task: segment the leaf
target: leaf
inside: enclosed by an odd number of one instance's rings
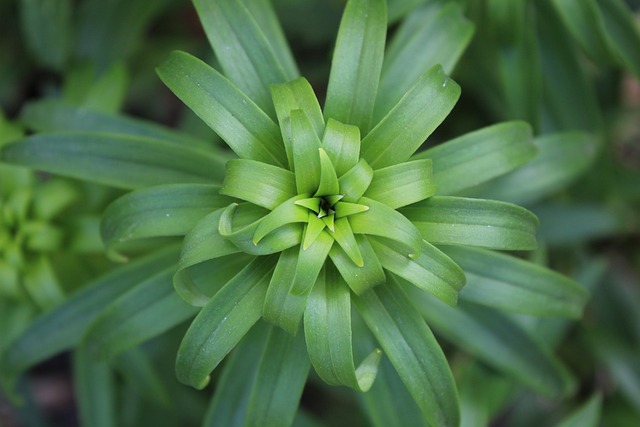
[[[450,244],[475,246],[503,250],[531,250],[537,248],[536,235],[537,227],[539,223],[537,217],[528,210],[512,204],[490,200],[435,196],[431,198],[401,209],[400,212],[419,229],[424,239],[435,244]]]
[[[201,0],[195,0],[194,4],[207,36],[226,75],[261,108],[274,117],[269,88],[269,84],[286,82],[297,77],[299,73],[277,18],[268,0],[224,0],[213,2]]]
[[[297,194],[314,194],[318,188],[320,181],[320,172],[321,168],[318,150],[321,146],[320,140],[314,129],[312,124],[303,110],[292,110],[291,115],[292,151],[293,157]]]
[[[334,167],[338,177],[341,177],[354,167],[356,166],[359,160],[360,142],[360,131],[358,127],[341,123],[329,117],[323,136],[322,146],[327,153]]]
[[[291,120],[290,114],[294,110],[303,110],[315,130],[318,137],[322,137],[324,130],[324,120],[320,106],[311,86],[307,80],[301,77],[287,83],[279,84],[274,84],[270,86],[271,94],[275,108],[287,155],[289,167],[292,170],[294,162],[292,149]]]
[[[385,54],[374,113],[374,122],[378,121],[399,101],[402,96],[419,77],[423,73],[436,64],[440,64],[446,73],[450,74],[470,41],[474,31],[474,25],[463,16],[461,4],[447,3],[441,6],[432,2],[426,7],[416,8],[402,23],[394,34]],[[390,16],[392,5],[388,4]]]
[[[117,267],[106,274],[87,284],[80,290],[54,309],[40,316],[12,343],[2,358],[1,370],[8,380],[32,366],[78,343],[88,326],[107,304],[137,284],[144,281],[177,259],[178,251],[177,247],[168,247],[125,265]]]
[[[65,298],[63,289],[59,283],[52,265],[50,259],[43,255],[39,255],[30,261],[26,271],[22,272],[21,282],[24,290],[40,310],[46,311],[60,304]]]
[[[533,158],[537,152],[536,147],[532,142],[531,127],[524,122],[506,122],[490,126],[464,135],[417,154],[413,159],[431,159],[433,167],[433,179],[439,195],[451,195],[476,186],[513,170],[524,164]]]
[[[640,42],[640,30],[638,30],[637,23],[633,17],[633,12],[623,1],[617,0],[595,0],[600,8],[609,40],[616,53],[622,61],[626,69],[636,76],[636,78],[640,78],[640,55],[638,52],[637,47]]]
[[[149,188],[126,194],[110,204],[103,214],[101,225],[101,235],[108,249],[119,243],[145,238],[167,236],[179,236],[187,234],[201,219],[211,212],[226,206],[235,200],[218,194],[219,187],[214,185],[192,184],[175,184]]]
[[[339,185],[341,194],[345,194],[342,200],[346,202],[357,202],[365,193],[372,180],[374,171],[363,158],[360,161],[343,175],[339,179]]]
[[[239,157],[262,162],[286,168],[287,159],[279,128],[265,112],[226,78],[203,62],[187,53],[175,51],[156,71],[163,82],[190,108],[222,138]]]
[[[294,295],[306,294],[313,287],[335,240],[324,230],[306,250],[301,246],[296,267],[296,271],[290,292]]]
[[[602,408],[602,393],[596,393],[579,407],[567,416],[556,426],[558,427],[596,427],[600,424],[600,420]]]
[[[460,87],[446,75],[440,66],[434,66],[424,73],[420,77],[381,121],[362,139],[361,156],[375,169],[386,167],[406,161],[420,146],[435,129],[446,117],[453,108],[460,94]]]
[[[446,358],[431,331],[407,296],[394,280],[390,279],[387,283],[353,299],[355,305],[368,327],[375,336],[425,417],[431,425],[444,426],[457,426],[459,422],[458,398],[455,383]]]
[[[490,366],[507,374],[546,396],[564,396],[572,387],[572,382],[567,371],[546,347],[536,341],[516,323],[507,316],[495,310],[465,301],[459,301],[457,307],[452,308],[414,287],[406,286],[405,289],[428,323],[439,335]]]
[[[381,264],[367,237],[362,235],[355,235],[355,239],[358,245],[358,249],[362,256],[364,262],[362,266],[358,266],[339,245],[334,245],[329,253],[330,258],[349,286],[356,294],[360,295],[375,286],[385,283],[386,277]]]
[[[170,401],[169,393],[158,372],[145,352],[138,348],[132,348],[123,353],[115,360],[114,367],[123,378],[125,383],[133,388],[142,396],[162,405],[168,405]]]
[[[362,392],[368,391],[375,379],[382,352],[376,348],[364,362],[356,370],[352,349],[351,312],[351,301],[349,288],[336,270],[327,265],[320,275],[306,305],[304,327],[308,354],[317,373],[324,381],[331,385],[345,385]]]
[[[21,27],[24,37],[24,41],[38,63],[58,71],[62,70],[69,58],[71,44],[72,22],[72,1],[66,0],[52,2],[45,0],[22,0],[20,4]]]
[[[339,194],[339,184],[336,172],[330,159],[326,151],[322,148],[319,149],[320,167],[320,179],[318,188],[314,196],[334,196]]]
[[[253,239],[254,244],[258,244],[260,240],[273,231],[287,224],[298,222],[307,222],[309,215],[309,210],[304,208],[302,204],[297,202],[308,200],[318,200],[316,199],[305,199],[306,195],[298,195],[284,202],[274,209],[261,220],[256,229]]]
[[[306,354],[303,334],[292,335],[278,328],[272,327],[269,336],[256,376],[248,406],[246,418],[246,427],[278,427],[291,425],[295,416],[306,380],[308,375],[310,364]]]
[[[95,133],[54,133],[35,135],[2,147],[0,158],[4,161],[43,171],[124,189],[136,189],[154,185],[182,183],[213,183],[222,179],[222,159],[212,153],[180,146],[175,144],[143,137]]]
[[[364,262],[358,244],[352,231],[347,218],[340,218],[335,221],[334,232],[329,229],[329,233],[342,249],[358,267],[364,267]]]
[[[93,359],[86,349],[81,346],[74,352],[73,365],[74,388],[77,393],[78,416],[82,425],[101,427],[115,427],[117,423],[115,417],[116,412],[115,391],[115,378],[107,363]]]
[[[255,206],[250,204],[232,204],[225,209],[221,215],[218,230],[220,235],[230,243],[245,253],[253,255],[264,255],[276,253],[300,243],[302,238],[303,225],[296,223],[289,223],[273,231],[263,238],[256,244],[254,238],[257,229],[266,214],[264,209]]]
[[[324,111],[325,120],[332,118],[346,124],[358,126],[362,134],[366,135],[370,127],[384,53],[387,19],[385,2],[381,0],[352,0],[347,3],[342,18],[333,57]]]
[[[580,318],[589,295],[584,288],[569,278],[541,266],[510,256],[486,250],[457,246],[441,247],[465,272],[467,279],[467,285],[460,295],[462,299],[504,310],[540,316],[558,316]]]
[[[262,163],[257,161],[245,159],[235,159],[228,162],[226,166],[226,175],[220,193],[226,195],[240,199],[271,210],[297,194],[295,184],[294,175],[288,170]]]
[[[172,278],[176,267],[172,266],[138,284],[106,306],[91,324],[84,339],[85,345],[91,354],[101,359],[109,359],[134,346],[142,343],[162,333],[192,317],[197,313],[196,309],[185,302],[174,292]]]
[[[534,202],[567,186],[585,172],[592,163],[595,157],[597,149],[595,136],[582,132],[565,132],[538,137],[533,142],[539,149],[537,157],[522,167],[496,179],[473,191],[473,197],[503,200],[518,204],[526,204]]]
[[[39,132],[53,132],[62,131],[111,133],[134,136],[147,137],[152,139],[181,144],[192,147],[211,148],[210,142],[195,138],[191,136],[156,124],[150,121],[146,121],[124,116],[103,113],[79,107],[75,107],[53,99],[43,99],[26,104],[21,113],[21,121],[29,128]]]
[[[362,197],[358,203],[369,207],[369,211],[350,216],[349,221],[353,232],[359,234],[365,234],[387,238],[398,242],[403,248],[406,255],[417,254],[423,246],[422,239],[419,232],[413,224],[402,215],[396,211],[383,204],[365,197]]]
[[[258,322],[243,338],[226,360],[220,377],[216,384],[216,389],[203,421],[201,427],[216,427],[220,426],[235,427],[245,427],[245,420],[250,397],[259,366],[260,360],[264,352],[269,330],[266,323]]]
[[[427,2],[429,0],[387,0],[388,14],[388,23],[390,24],[398,20],[410,12],[415,9],[420,5]]]
[[[176,375],[181,382],[199,389],[204,388],[209,381],[209,375],[221,361],[260,318],[268,281],[276,261],[271,257],[260,257],[253,261],[222,288],[202,309],[191,324],[183,339],[177,354],[176,367]]]
[[[376,170],[374,172],[372,181],[364,195],[368,198],[381,202],[394,209],[414,203],[418,202],[435,194],[436,188],[432,178],[432,169],[430,160],[416,160],[399,164]]]
[[[441,300],[452,306],[456,305],[459,293],[466,281],[465,273],[452,259],[435,247],[424,241],[419,255],[415,257],[409,257],[401,253],[402,247],[392,241],[380,239],[370,239],[371,244],[382,266],[387,270],[410,282],[419,288],[432,294]]]

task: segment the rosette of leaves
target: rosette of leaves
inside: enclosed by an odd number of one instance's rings
[[[115,251],[120,243],[142,238],[186,235],[177,268],[168,264],[109,304],[92,322],[84,340],[102,355],[111,356],[197,314],[178,349],[176,368],[179,380],[201,389],[212,371],[235,348],[226,363],[204,424],[209,425],[287,425],[292,422],[311,364],[325,382],[365,391],[366,410],[375,425],[396,425],[409,416],[420,424],[457,425],[459,421],[456,386],[445,356],[424,319],[443,336],[493,366],[508,373],[542,393],[559,395],[566,391],[565,372],[551,354],[502,310],[545,316],[579,316],[587,296],[581,287],[557,273],[493,250],[525,250],[534,248],[537,220],[529,211],[509,203],[458,197],[478,185],[516,169],[535,155],[528,126],[521,122],[500,123],[457,138],[417,154],[417,150],[451,111],[461,91],[440,65],[450,72],[473,32],[455,4],[429,6],[406,17],[385,52],[387,17],[384,0],[352,0],[347,4],[340,27],[323,109],[308,82],[301,78],[268,2],[225,1],[194,2],[225,75],[186,53],[175,52],[159,70],[160,78],[227,143],[239,158],[228,161],[221,188],[214,185],[219,161],[210,148],[120,135],[76,134],[38,135],[3,149],[2,159],[131,189],[170,183],[133,192],[114,202],[105,213],[102,231],[107,245]],[[187,306],[165,291],[171,278],[179,295],[194,306]],[[62,158],[81,147],[86,156],[63,164]],[[378,345],[392,364],[381,361]],[[81,306],[80,297],[66,308]],[[428,45],[437,34],[442,43]]]

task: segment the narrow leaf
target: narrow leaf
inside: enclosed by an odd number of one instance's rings
[[[640,42],[640,31],[633,17],[633,12],[624,1],[617,0],[596,0],[601,10],[608,36],[616,53],[622,60],[627,69],[637,77],[635,78],[640,78],[640,56],[637,47]]]
[[[326,120],[332,118],[346,124],[358,126],[364,136],[369,130],[377,91],[384,52],[387,22],[385,1],[379,0],[350,0],[347,5],[343,14],[333,56],[324,112]]]
[[[295,295],[307,294],[314,285],[324,263],[335,240],[328,233],[323,231],[307,249],[300,247],[297,266],[293,283],[291,287],[291,293]]]
[[[401,213],[419,229],[424,239],[435,244],[450,244],[476,246],[494,249],[507,250],[529,250],[537,248],[536,235],[538,224],[538,218],[528,210],[512,204],[490,200],[436,196],[400,210]]]
[[[298,205],[296,202],[302,200],[310,200],[305,198],[305,195],[298,195],[282,203],[262,219],[256,229],[253,239],[254,244],[258,244],[262,238],[274,230],[287,224],[298,222],[307,222],[309,213],[308,209]]]
[[[361,156],[375,169],[393,165],[406,161],[446,117],[453,108],[460,94],[460,87],[446,75],[440,66],[434,66],[423,74],[381,121],[362,139]]]
[[[358,295],[373,287],[384,283],[386,279],[382,266],[367,237],[362,235],[354,235],[364,262],[362,266],[356,265],[353,261],[339,245],[335,245],[330,252],[330,256],[333,263],[341,274],[351,289]]]
[[[277,18],[269,1],[261,0],[225,0],[213,2],[201,0],[196,0],[194,3],[207,36],[226,75],[260,107],[271,114],[273,110],[268,86],[273,83],[282,83],[296,78],[298,74],[296,66]]]
[[[322,146],[326,151],[334,167],[338,177],[341,177],[355,166],[359,162],[360,142],[360,129],[356,126],[343,124],[329,117],[324,133],[322,141]]]
[[[35,135],[3,147],[0,156],[4,161],[60,175],[125,189],[136,189],[154,185],[180,183],[214,183],[222,178],[221,159],[211,152],[179,146],[172,143],[141,137],[94,133],[59,133]]]
[[[523,122],[506,122],[481,129],[464,135],[417,154],[414,158],[427,159],[433,160],[433,177],[439,195],[451,195],[475,186],[511,171],[522,165],[533,158],[538,150],[532,142],[531,127]]]
[[[344,195],[343,201],[348,202],[357,202],[363,196],[371,182],[373,177],[373,170],[363,158],[356,165],[339,178],[340,193]]]
[[[436,187],[432,178],[432,169],[430,160],[416,160],[375,170],[373,176],[371,183],[364,195],[368,198],[381,202],[394,209],[420,201],[433,195],[436,191]]]
[[[275,260],[271,257],[259,257],[252,262],[221,289],[199,313],[194,320],[185,335],[178,351],[176,363],[176,374],[180,381],[199,389],[205,387],[209,381],[209,375],[227,354],[260,318],[268,281],[271,275]]]
[[[335,169],[329,157],[324,149],[320,148],[319,150],[320,166],[320,180],[318,188],[314,196],[334,196],[339,194],[339,184]]]
[[[419,255],[415,257],[409,257],[397,251],[403,249],[393,242],[379,239],[370,239],[371,244],[383,267],[387,270],[405,279],[421,289],[425,290],[451,306],[456,306],[458,294],[466,282],[465,273],[453,260],[436,248],[425,241]]]
[[[221,74],[198,59],[183,52],[173,52],[166,62],[157,69],[157,73],[165,84],[190,108],[222,138],[239,157],[259,161],[286,168],[287,158],[278,127],[266,113]]]
[[[405,293],[394,280],[389,280],[386,284],[353,299],[355,306],[369,328],[375,336],[412,396],[431,425],[444,426],[457,426],[459,422],[458,398],[455,383],[447,361],[439,345],[429,328]]]
[[[459,296],[465,300],[505,310],[540,316],[562,316],[579,318],[589,295],[584,288],[569,278],[538,265],[510,256],[490,251],[459,246],[446,246],[441,249],[465,270],[468,283]]]
[[[602,409],[602,393],[596,393],[587,401],[562,420],[556,427],[597,427],[600,423],[600,416]]]
[[[304,110],[292,110],[291,114],[292,151],[293,155],[296,184],[298,194],[312,194],[317,191],[320,180],[320,161],[318,150],[321,146],[321,142]]]
[[[340,218],[335,221],[335,226],[333,231],[330,230],[330,234],[354,263],[359,267],[364,267],[364,261],[360,252],[359,247],[347,218]]]
[[[294,175],[288,170],[256,161],[245,159],[236,159],[228,162],[226,166],[226,175],[220,193],[226,195],[240,199],[271,210],[290,198],[297,194],[295,184]]]
[[[115,376],[105,361],[95,361],[86,349],[81,346],[75,351],[73,360],[74,382],[74,388],[78,394],[77,397],[78,413],[80,421],[83,425],[101,427],[117,427],[116,417],[115,387]]]

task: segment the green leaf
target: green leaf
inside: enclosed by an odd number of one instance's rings
[[[531,250],[537,248],[536,235],[538,220],[533,213],[521,207],[508,203],[490,200],[435,196],[400,210],[400,212],[419,229],[424,239],[435,244],[450,244],[476,246],[494,249],[507,250]]]
[[[361,156],[375,169],[386,167],[406,161],[420,146],[435,129],[446,117],[453,108],[460,94],[460,87],[446,75],[440,66],[434,66],[424,73],[420,77],[381,121],[362,139]]]
[[[326,151],[322,148],[319,149],[320,167],[320,180],[318,188],[314,196],[334,196],[339,194],[339,184],[335,169]]]
[[[362,266],[356,265],[351,258],[339,245],[334,245],[329,253],[330,258],[349,286],[358,296],[373,287],[382,284],[387,280],[381,264],[367,237],[362,235],[355,235],[355,239],[358,245],[358,249],[362,256],[364,262]]]
[[[148,397],[152,401],[161,405],[168,405],[170,402],[169,392],[161,377],[160,373],[153,364],[151,359],[142,349],[135,347],[121,354],[114,362],[114,368],[123,378],[125,383],[133,388],[142,396]]]
[[[591,165],[596,154],[596,140],[593,135],[582,132],[566,132],[539,137],[533,140],[539,151],[537,157],[522,167],[496,179],[473,191],[473,197],[503,200],[518,204],[527,204],[536,201],[565,187],[578,178]]]
[[[381,202],[394,209],[420,201],[433,195],[436,191],[436,187],[432,178],[432,165],[430,160],[415,160],[375,170],[373,176],[371,183],[365,193],[366,197]]]
[[[602,393],[596,393],[588,400],[562,420],[556,427],[597,427],[600,423],[600,419],[602,408]]]
[[[12,343],[2,358],[1,370],[8,380],[32,366],[78,343],[88,326],[107,304],[139,283],[144,281],[176,260],[178,255],[178,247],[168,247],[123,266],[116,267],[108,273],[87,284],[79,291],[53,310],[44,314],[32,322],[28,329]]]
[[[86,349],[81,346],[74,351],[73,366],[74,389],[78,393],[77,397],[78,415],[82,425],[101,427],[115,427],[117,423],[115,417],[116,413],[115,390],[115,377],[106,362],[95,360]]]
[[[613,48],[610,43],[605,27],[605,22],[596,0],[553,0],[552,3],[565,26],[586,54],[590,56],[595,63],[601,65],[608,64],[614,64],[618,61],[613,52]]]
[[[22,285],[24,289],[32,300],[41,310],[45,311],[50,309],[61,303],[65,298],[63,290],[59,283],[50,260],[47,256],[40,255],[28,263],[27,270],[23,272]]]
[[[343,175],[339,179],[340,194],[344,194],[343,202],[357,202],[365,193],[372,180],[374,171],[363,158],[359,162]]]
[[[368,391],[375,379],[382,352],[376,348],[357,370],[355,367],[352,346],[351,315],[351,301],[349,288],[336,270],[328,265],[321,273],[307,303],[304,318],[305,335],[309,357],[318,375],[326,382],[331,385],[345,385],[363,392]]]
[[[324,121],[319,103],[311,86],[305,78],[299,78],[290,82],[282,84],[274,84],[270,86],[271,94],[275,107],[280,128],[286,151],[290,169],[293,169],[294,162],[292,149],[291,120],[291,111],[296,110],[301,110],[305,112],[315,130],[318,137],[322,137],[324,130]]]
[[[317,150],[322,147],[320,140],[314,129],[312,124],[306,114],[303,110],[294,110],[290,112],[291,118],[292,151],[294,162],[294,166],[297,194],[314,194],[318,188],[320,180],[320,158]]]
[[[71,106],[57,100],[45,99],[28,103],[21,112],[21,121],[29,128],[39,132],[47,132],[66,131],[111,133],[152,138],[152,139],[181,144],[193,147],[211,148],[211,143],[171,129],[158,125],[153,122],[141,120],[124,116],[102,113],[84,108]]]
[[[72,14],[73,6],[71,0],[62,0],[53,2],[46,0],[21,0],[20,4],[21,26],[24,36],[24,41],[38,63],[58,71],[63,69],[69,57],[72,37]]]
[[[314,285],[319,274],[333,244],[334,240],[327,232],[323,231],[306,250],[301,245],[299,253],[294,280],[291,286],[290,292],[294,295],[307,294]]]
[[[268,281],[271,275],[275,262],[274,257],[260,257],[253,261],[221,289],[202,309],[191,324],[183,339],[177,354],[176,367],[176,374],[179,380],[198,389],[205,387],[209,381],[209,375],[221,361],[233,348],[261,316]]]
[[[433,177],[439,195],[451,195],[476,186],[515,169],[533,158],[537,152],[536,147],[532,142],[531,128],[526,122],[504,122],[469,133],[429,149],[414,156],[414,158],[433,160]]]
[[[387,283],[353,299],[355,306],[369,328],[376,338],[424,415],[431,425],[444,426],[457,426],[459,422],[458,398],[455,383],[447,361],[437,341],[411,301],[396,282],[391,278]]]
[[[309,211],[296,202],[315,199],[306,199],[306,195],[298,195],[282,203],[263,218],[257,226],[253,239],[254,244],[258,244],[262,238],[278,228],[291,223],[300,222],[308,222]]]
[[[572,385],[567,371],[545,346],[535,340],[523,329],[506,315],[492,309],[461,300],[455,308],[450,307],[416,288],[405,286],[411,299],[417,306],[429,325],[446,339],[490,366],[503,372],[531,387],[538,392],[547,396],[560,396],[568,392]]]
[[[380,80],[380,84],[374,111],[374,122],[378,121],[399,101],[402,96],[419,77],[433,65],[440,64],[446,73],[450,74],[470,41],[474,31],[474,25],[463,16],[461,5],[450,2],[440,6],[432,2],[429,6],[416,9],[405,19],[395,33],[385,54]]]
[[[609,40],[614,49],[616,54],[620,57],[627,70],[634,74],[636,78],[640,78],[640,56],[637,47],[640,43],[640,31],[633,17],[633,11],[623,1],[617,0],[595,0],[600,8]]]
[[[149,188],[126,194],[110,204],[104,212],[101,227],[101,235],[108,249],[119,243],[139,239],[153,237],[185,235],[204,217],[211,212],[229,205],[235,200],[218,194],[219,187],[211,185],[195,184],[176,184]]]
[[[586,290],[576,282],[560,274],[538,265],[510,256],[490,251],[459,246],[446,246],[441,249],[466,271],[467,284],[460,294],[461,299],[505,310],[540,316],[558,316],[580,318],[588,297]]]
[[[124,189],[136,189],[154,185],[180,183],[213,183],[222,179],[222,160],[213,153],[181,146],[175,144],[143,137],[95,133],[60,133],[35,135],[3,147],[0,153],[0,158],[5,161],[43,171]]]
[[[388,20],[389,24],[393,23],[417,8],[420,5],[429,1],[427,0],[387,0],[388,16]]]
[[[261,108],[272,115],[273,111],[269,89],[269,84],[286,82],[297,77],[298,71],[275,13],[268,0],[226,0],[214,1],[196,0],[194,3],[207,36],[226,75]]]
[[[266,214],[265,210],[250,204],[241,204],[239,205],[234,203],[224,210],[220,219],[218,230],[221,236],[234,245],[243,252],[254,255],[264,255],[276,253],[300,243],[302,238],[303,224],[290,223],[279,228],[270,233],[262,239],[256,245],[253,240],[257,229]]]
[[[347,218],[340,218],[335,221],[335,226],[333,231],[329,229],[329,233],[340,246],[342,249],[358,267],[364,267],[364,261],[360,252],[358,244],[352,231]]]
[[[220,377],[216,384],[216,389],[203,421],[201,427],[216,427],[220,426],[233,427],[245,427],[245,421],[249,400],[263,353],[265,348],[269,330],[267,324],[259,321],[245,336],[226,360]]]
[[[272,328],[256,375],[247,411],[246,422],[246,427],[278,427],[291,425],[295,416],[310,367],[309,359],[306,354],[305,343],[303,334],[292,335],[278,328]]]
[[[370,127],[384,53],[387,20],[386,13],[386,3],[381,0],[349,0],[343,14],[333,56],[324,111],[325,120],[332,118],[346,124],[358,126],[362,134],[366,135]]]
[[[287,158],[278,126],[264,111],[221,74],[198,59],[186,53],[176,51],[156,70],[163,82],[190,108],[222,138],[239,157],[263,162],[277,166],[286,167]]]
[[[89,328],[84,339],[85,345],[90,352],[101,359],[111,358],[132,347],[159,335],[193,316],[197,313],[197,309],[189,305],[174,292],[172,278],[176,267],[172,266],[138,284],[106,306],[98,315]]]
[[[385,269],[403,278],[418,287],[432,294],[453,307],[457,302],[458,294],[465,284],[465,272],[450,258],[435,247],[424,241],[419,255],[415,257],[409,257],[401,253],[402,247],[396,243],[388,240],[370,239],[371,244],[380,262]]]
[[[324,133],[322,141],[322,146],[327,153],[334,167],[338,177],[341,177],[354,167],[356,166],[359,160],[360,142],[360,129],[356,126],[344,124],[329,117]]]
[[[282,328],[294,336],[298,332],[300,322],[303,316],[309,294],[313,287],[308,288],[305,293],[294,295],[291,290],[295,278],[300,249],[296,247],[285,250],[281,253],[276,266],[266,294],[263,310],[263,318],[267,321]]]
[[[119,62],[111,65],[103,72],[93,78],[91,83],[82,94],[82,100],[79,106],[93,111],[110,114],[114,114],[122,109],[128,88],[129,78],[128,73],[123,63]]]
[[[245,159],[237,159],[227,162],[225,179],[219,193],[243,200],[273,210],[279,205],[297,194],[295,184],[294,175],[288,170],[256,161]]]
[[[387,238],[397,242],[404,248],[404,255],[417,254],[423,246],[423,241],[420,233],[415,226],[400,213],[377,201],[362,197],[358,203],[369,207],[369,211],[350,216],[349,221],[353,232],[359,234],[365,234]]]

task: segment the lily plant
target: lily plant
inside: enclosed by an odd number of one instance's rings
[[[211,146],[168,143],[117,136],[110,146],[104,133],[87,138],[93,161],[105,160],[113,168],[95,170],[102,182],[136,190],[115,201],[104,213],[101,234],[114,256],[121,244],[142,238],[185,235],[177,265],[164,268],[158,277],[170,277],[177,294],[191,306],[168,299],[141,314],[123,315],[133,307],[117,301],[90,329],[87,340],[95,338],[108,357],[195,315],[176,354],[177,379],[198,389],[206,387],[214,370],[227,357],[205,425],[291,425],[311,367],[324,382],[373,394],[382,358],[387,358],[419,409],[422,425],[455,426],[460,422],[456,385],[448,361],[429,325],[449,339],[545,394],[560,395],[571,389],[564,368],[505,314],[493,314],[496,310],[542,316],[580,317],[588,293],[573,280],[512,255],[495,252],[535,250],[538,220],[529,210],[507,202],[470,198],[475,188],[522,166],[537,155],[528,124],[518,121],[501,123],[419,150],[455,106],[461,91],[440,64],[450,71],[474,31],[467,21],[455,21],[452,50],[441,51],[429,45],[432,27],[419,20],[460,16],[459,6],[430,6],[406,19],[386,47],[388,18],[385,0],[348,0],[337,37],[325,99],[322,105],[308,80],[301,77],[269,1],[194,0],[196,7],[223,72],[184,52],[174,52],[157,70],[162,81],[224,140],[235,156],[229,161]],[[81,146],[82,134],[34,137],[5,147],[1,157],[6,161],[65,171],[54,158]],[[505,332],[504,341],[484,342],[480,339],[491,331]],[[126,335],[126,320],[146,327]],[[80,165],[71,172],[90,177],[89,167]],[[33,148],[46,146],[57,153],[48,157]],[[128,336],[109,347],[109,332],[114,337]],[[470,337],[460,325],[483,332]],[[378,413],[373,422],[383,426],[384,414]],[[62,144],[51,148],[46,138],[56,139]],[[518,342],[513,348],[503,344],[511,338]],[[135,170],[127,162],[138,158]]]

